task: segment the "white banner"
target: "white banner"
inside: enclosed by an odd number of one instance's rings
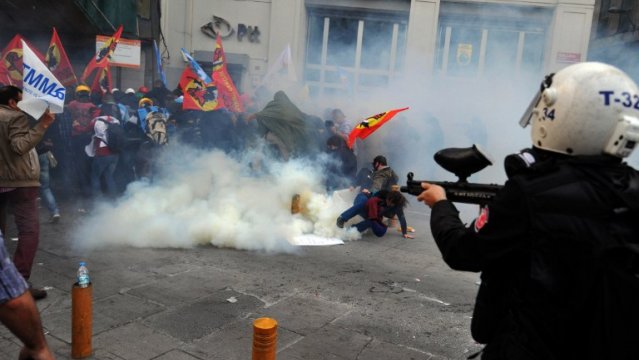
[[[23,100],[18,103],[19,107],[24,111],[38,120],[48,107],[51,113],[62,113],[66,94],[66,89],[55,76],[51,73],[47,67],[27,45],[24,41],[22,41],[23,57],[23,63],[24,67],[23,74]]]
[[[297,77],[294,65],[292,58],[291,49],[289,43],[278,57],[278,58],[272,65],[269,69],[267,73],[263,78],[262,83],[270,82],[275,75],[278,74],[288,80],[288,81],[295,82],[297,81]]]

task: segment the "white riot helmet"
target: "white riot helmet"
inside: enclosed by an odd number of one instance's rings
[[[546,77],[539,92],[520,121],[523,128],[532,123],[531,137],[535,147],[555,152],[571,155],[594,155],[609,154],[621,158],[629,156],[639,140],[639,91],[637,85],[622,71],[612,66],[595,62],[587,62],[572,65]]]

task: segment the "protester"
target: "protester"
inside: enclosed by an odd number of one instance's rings
[[[614,101],[639,94],[639,88],[624,72],[609,65],[588,62],[572,65],[546,77],[537,96],[520,122],[524,126],[532,123],[533,148],[506,158],[505,163],[509,179],[495,198],[468,227],[464,226],[454,205],[448,200],[442,187],[426,183],[417,199],[432,208],[430,219],[432,233],[446,263],[453,269],[482,273],[471,325],[473,339],[484,344],[482,359],[632,359],[637,357],[635,342],[639,329],[639,313],[636,309],[639,302],[639,229],[637,222],[639,207],[639,173],[621,161],[631,154],[639,138],[639,110],[629,101]]]
[[[149,92],[149,89],[145,86],[140,86],[138,89],[138,91],[136,93],[137,98],[140,99],[148,96],[145,95]]]
[[[397,216],[400,222],[402,234],[404,238],[414,238],[407,233],[407,225],[403,210],[407,206],[407,201],[403,195],[398,191],[390,191],[382,190],[373,195],[359,192],[354,201],[353,206],[346,210],[337,218],[336,223],[339,228],[343,228],[345,223],[357,215],[361,216],[363,220],[353,226],[361,233],[370,228],[376,236],[381,237],[385,235],[388,226],[383,221],[384,217],[390,218]]]
[[[346,121],[346,117],[341,109],[336,108],[331,111],[331,119],[335,126],[333,134],[342,137],[344,141],[348,141],[348,137],[353,129],[352,125]]]
[[[386,157],[379,155],[373,159],[372,164],[373,170],[370,174],[370,181],[359,185],[363,186],[361,192],[368,193],[375,193],[381,190],[391,191],[393,185],[397,185],[399,178],[392,168],[388,166],[388,163]],[[361,175],[357,176],[361,178]]]
[[[354,186],[357,169],[357,159],[354,153],[347,146],[344,140],[340,137],[336,135],[332,135],[326,142],[326,149],[329,156],[329,162],[326,173],[327,179],[327,189],[332,190]]]
[[[72,176],[75,180],[73,184],[76,190],[87,197],[91,192],[89,175],[90,163],[90,159],[85,155],[84,148],[91,138],[92,134],[92,119],[99,113],[99,108],[91,102],[89,87],[81,84],[76,87],[75,92],[75,99],[70,102],[64,109],[70,113],[70,118],[72,122],[71,137],[71,150],[73,158],[72,164],[73,168],[73,172]]]
[[[121,101],[129,110],[129,116],[133,115],[132,114],[137,112],[139,98],[136,96],[136,92],[133,88],[129,88],[127,89],[126,89]]]
[[[54,358],[48,347],[43,330],[39,313],[33,298],[28,291],[28,285],[9,258],[4,245],[4,238],[0,233],[0,322],[6,326],[24,345],[19,354],[19,359],[53,360]]]
[[[36,201],[39,193],[39,186],[40,170],[37,153],[35,147],[45,134],[46,130],[54,121],[54,116],[47,110],[35,124],[31,126],[27,117],[16,105],[22,100],[22,90],[14,86],[4,86],[0,90],[0,208],[6,209],[8,205],[12,205],[15,220],[18,231],[18,242],[14,257],[15,265],[24,279],[29,280],[39,241],[39,219]],[[47,296],[46,290],[30,287],[31,294],[37,300]],[[0,229],[3,234],[7,234],[6,219],[0,219]]]
[[[166,108],[167,104],[167,99],[171,94],[171,90],[167,89],[162,80],[155,80],[153,84],[153,88],[143,96],[154,100],[157,105],[162,108]]]
[[[141,179],[152,180],[157,157],[164,146],[168,144],[169,139],[167,126],[168,120],[165,110],[154,106],[152,100],[148,98],[142,98],[139,102],[138,116],[140,117],[139,123],[143,129],[144,136],[139,147],[135,160],[135,165],[137,176]]]
[[[109,140],[107,130],[109,126],[120,126],[120,122],[117,117],[119,110],[115,104],[104,104],[101,109],[100,116],[93,120],[94,126],[94,135],[90,143],[85,146],[85,151],[87,155],[93,159],[91,170],[91,186],[94,198],[101,197],[102,193],[101,186],[101,180],[104,179],[108,197],[115,197],[117,193],[117,189],[114,177],[115,170],[119,159],[119,154],[109,144]]]
[[[57,162],[52,152],[53,148],[53,142],[49,139],[45,139],[36,146],[36,150],[38,154],[40,169],[40,193],[42,201],[48,210],[50,215],[49,220],[50,223],[57,223],[60,219],[60,212],[54,195],[50,185],[50,170],[56,166]]]
[[[312,153],[312,145],[315,143],[311,136],[306,119],[307,115],[300,110],[288,97],[283,91],[279,91],[274,94],[273,100],[268,103],[261,111],[255,114],[250,118],[256,118],[258,125],[258,133],[262,136],[273,152],[274,157],[287,162],[291,157],[297,157],[307,155]]]

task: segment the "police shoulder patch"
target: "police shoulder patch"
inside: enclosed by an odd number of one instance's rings
[[[488,222],[489,218],[489,210],[488,206],[486,206],[481,209],[481,211],[479,215],[475,220],[474,224],[474,228],[475,232],[479,232]]]

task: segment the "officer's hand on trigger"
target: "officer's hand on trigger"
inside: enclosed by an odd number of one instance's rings
[[[432,207],[436,203],[442,200],[446,200],[446,194],[444,188],[438,185],[431,184],[424,182],[420,184],[424,190],[417,198],[418,201],[424,202],[427,206]]]

